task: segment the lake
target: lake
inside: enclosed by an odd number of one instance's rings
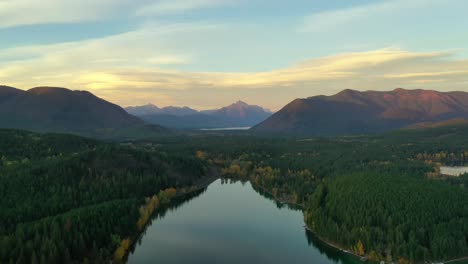
[[[456,167],[441,166],[440,169],[440,173],[444,175],[457,176],[457,177],[463,174],[468,173],[468,167],[462,167],[464,166]]]
[[[205,189],[175,202],[171,207],[157,214],[129,255],[128,263],[224,263],[228,264],[249,263],[315,263],[319,264],[336,263],[362,263],[355,258],[318,241],[311,233],[305,230],[302,212],[289,206],[277,203],[266,195],[256,191],[250,183],[230,182],[223,180],[217,180]]]
[[[240,131],[247,130],[248,130],[252,127],[226,127],[224,128],[204,128],[199,130],[204,131],[229,131],[234,130],[232,131],[238,130],[242,130]]]

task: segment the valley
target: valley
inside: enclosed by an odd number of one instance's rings
[[[353,263],[359,259],[375,262],[417,263],[446,261],[466,257],[468,253],[468,221],[467,200],[468,172],[457,168],[468,162],[468,127],[465,122],[437,121],[436,125],[419,125],[396,130],[357,135],[318,137],[313,133],[306,136],[257,132],[256,127],[248,130],[211,129],[205,130],[176,130],[151,125],[118,107],[84,92],[85,100],[69,99],[76,105],[71,108],[56,103],[43,113],[54,125],[45,131],[26,118],[26,112],[16,111],[15,120],[36,131],[15,130],[15,125],[2,123],[13,128],[0,130],[0,192],[3,198],[0,204],[0,262],[45,263],[91,262],[138,263],[149,256],[175,262],[199,254],[201,261],[217,255],[207,249],[215,240],[237,243],[233,250],[250,257],[238,260],[256,259],[253,254],[266,254],[271,246],[263,248],[266,237],[274,234],[301,233],[290,241],[302,250],[286,257],[291,261],[304,262],[318,260],[328,263]],[[225,199],[225,203],[245,201],[223,209],[240,210],[235,214],[221,213],[218,219],[215,212],[207,207],[203,217],[218,221],[204,226],[193,223],[187,233],[174,233],[175,242],[207,239],[207,248],[187,249],[186,255],[178,254],[177,243],[156,256],[151,256],[155,252],[140,253],[141,241],[158,236],[161,231],[147,231],[164,223],[167,209],[185,199],[201,195],[207,187],[218,189],[217,198],[202,199],[208,204]],[[238,244],[246,237],[215,237],[210,229],[247,228],[251,220],[229,222],[229,218],[245,218],[251,212],[264,210],[265,204],[257,208],[241,205],[261,203],[256,192],[274,199],[280,208],[289,203],[300,208],[290,220],[280,221],[282,213],[270,211],[252,227],[251,232],[260,232],[264,225],[271,224],[269,232],[257,237],[257,246]],[[18,94],[15,89],[1,89],[5,103],[19,101],[42,96],[73,98],[82,96],[81,92],[55,88],[40,88]],[[53,115],[58,111],[70,119],[75,113],[64,109],[88,109],[88,100],[99,103],[106,111],[88,111],[74,121],[78,124],[93,119],[93,126],[80,125],[84,130],[74,130]],[[116,120],[123,123],[104,133],[93,132],[110,125],[109,116],[120,115]],[[245,183],[229,196],[229,188],[223,191],[219,184],[229,182]],[[160,240],[160,244],[158,248],[170,247],[169,240]],[[447,168],[458,171],[456,177],[450,177]],[[229,262],[224,253],[218,256],[224,264]],[[258,258],[265,261],[274,254]],[[185,217],[168,222],[186,221]],[[151,248],[154,242],[143,242]],[[191,231],[196,237],[188,238]],[[202,234],[197,228],[206,229]]]
[[[467,0],[359,0],[345,1],[215,0],[0,0],[0,235],[0,264],[318,264],[468,264],[468,67]]]
[[[217,178],[247,181],[281,201],[300,205],[303,209],[305,225],[320,238],[341,248],[370,260],[397,261],[401,263],[414,263],[454,259],[466,255],[467,220],[468,214],[463,205],[468,197],[463,183],[468,177],[464,175],[453,179],[433,179],[428,176],[437,171],[432,162],[450,164],[465,162],[468,145],[465,135],[468,130],[466,126],[432,128],[428,130],[410,130],[372,136],[300,139],[238,135],[177,135],[128,143],[107,143],[74,136],[55,134],[40,134],[3,129],[1,140],[2,158],[1,172],[2,196],[1,260],[8,263],[10,259],[44,259],[49,263],[62,262],[66,259],[78,261],[104,262],[108,259],[123,260],[147,224],[158,220],[148,221],[154,213],[158,215],[173,197],[198,190],[197,185],[202,188]]]

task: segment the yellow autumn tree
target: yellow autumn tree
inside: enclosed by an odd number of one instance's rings
[[[169,188],[165,190],[161,190],[158,195],[159,201],[159,203],[164,204],[165,204],[169,203],[171,199],[175,197],[177,193],[177,190],[174,188]]]
[[[358,255],[362,256],[366,253],[365,252],[364,246],[361,240],[359,240],[356,246],[357,252]]]
[[[145,205],[142,205],[139,210],[140,216],[137,223],[137,229],[142,230],[150,218],[154,211],[159,205],[159,201],[158,197],[155,195],[151,198],[147,198],[146,201]]]
[[[278,195],[278,188],[272,188],[272,193],[274,197],[277,197]]]
[[[201,151],[196,151],[196,157],[201,160],[206,160],[207,156],[207,154],[205,152]]]
[[[294,203],[298,203],[299,199],[299,197],[297,193],[295,192],[293,192],[293,201]]]
[[[405,259],[401,257],[398,259],[398,263],[401,264],[410,264],[412,263],[408,260]]]
[[[174,198],[176,196],[177,192],[178,191],[174,188],[169,188],[164,191],[166,195],[167,198],[170,199]]]
[[[151,199],[151,204],[150,204],[153,208],[157,208],[159,205],[159,201],[157,196],[155,194]]]
[[[129,238],[125,239],[123,239],[114,254],[114,258],[115,262],[119,263],[123,263],[122,262],[129,248],[131,243]]]
[[[378,252],[372,251],[369,254],[369,260],[374,261],[378,261],[384,258],[377,253]]]
[[[231,164],[226,170],[224,170],[225,175],[226,174],[239,176],[237,175],[240,175],[241,169],[239,164],[236,164],[235,163]]]

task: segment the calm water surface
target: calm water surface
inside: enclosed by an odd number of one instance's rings
[[[225,263],[229,264],[248,263],[315,263],[319,264],[336,263],[362,263],[356,259],[337,250],[331,248],[318,241],[304,229],[303,216],[301,211],[279,204],[258,192],[248,183],[235,182],[229,183],[217,180],[206,189],[183,200],[178,201],[170,208],[156,216],[129,256],[128,263]]]
[[[203,128],[199,130],[204,131],[222,131],[239,130],[247,130],[251,128],[252,127],[227,127],[225,128]]]

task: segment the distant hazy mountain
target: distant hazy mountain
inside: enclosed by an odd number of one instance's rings
[[[247,103],[240,101],[232,104],[228,106],[213,110],[203,111],[203,113],[209,114],[215,116],[236,120],[240,122],[246,123],[254,125],[264,120],[268,117],[271,116],[272,112],[259,106],[253,105],[248,105]]]
[[[147,124],[137,117],[130,115],[122,108],[97,97],[86,91],[74,91],[63,88],[41,87],[34,88],[26,91],[4,86],[0,86],[0,128],[12,128],[39,131],[72,133],[95,137],[112,138],[123,138],[146,134],[157,133],[164,131],[161,127]]]
[[[146,104],[148,105],[138,106],[134,106],[126,107],[125,110],[130,114],[137,116],[144,115],[148,115],[153,114],[160,113],[161,109],[158,107],[152,104]]]
[[[270,111],[258,106],[250,105],[241,101],[239,101],[228,106],[218,109],[199,111],[186,107],[169,107],[159,108],[151,104],[138,107],[129,107],[125,109],[130,113],[137,116],[148,122],[162,125],[167,127],[185,129],[213,128],[230,127],[249,127],[255,125],[264,120],[271,115]]]
[[[351,90],[345,90],[333,96],[316,96],[304,99],[296,99],[266,120],[251,129],[252,131],[276,134],[329,135],[341,135],[380,132],[409,126],[420,123],[430,124],[460,118],[468,118],[468,92],[441,92],[425,90],[407,90],[399,88],[395,90],[386,92],[370,91],[362,92]]]
[[[141,106],[137,106],[129,107],[125,108],[126,111],[131,114],[137,116],[150,115],[155,114],[166,115],[185,116],[187,115],[198,114],[198,111],[190,108],[188,107],[179,107],[171,106],[160,108],[152,104],[146,104],[148,105]]]

